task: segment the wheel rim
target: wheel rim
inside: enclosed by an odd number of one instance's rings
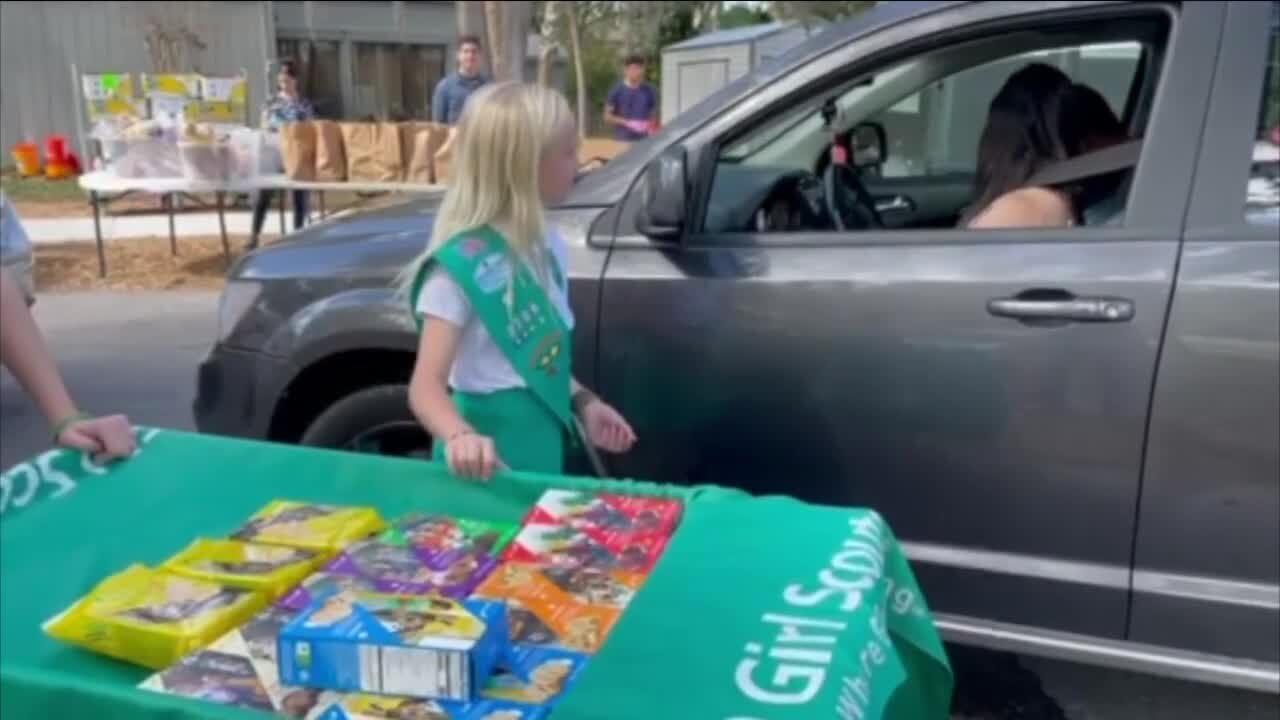
[[[358,434],[346,443],[343,449],[358,453],[427,459],[431,457],[431,438],[417,423],[408,421],[382,423]]]

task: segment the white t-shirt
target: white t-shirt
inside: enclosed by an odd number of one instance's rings
[[[428,274],[416,301],[415,310],[421,316],[436,316],[462,329],[449,378],[449,385],[456,390],[474,393],[487,393],[527,386],[492,339],[487,329],[475,314],[463,290],[443,268],[436,264]],[[563,288],[551,280],[549,294],[552,304],[558,309],[568,328],[574,328],[574,320],[568,299],[568,273],[567,250],[562,236],[554,228],[548,228],[546,234],[548,246],[564,280]]]

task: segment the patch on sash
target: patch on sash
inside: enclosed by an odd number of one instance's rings
[[[479,255],[485,249],[486,244],[482,238],[473,236],[468,237],[461,241],[460,251],[463,256],[467,258],[473,258]]]
[[[562,353],[563,343],[563,334],[557,331],[550,334],[540,342],[533,352],[533,369],[544,373],[550,377],[554,377],[558,371],[558,362]]]
[[[492,294],[504,288],[509,281],[511,268],[505,253],[495,252],[484,257],[477,262],[473,277],[476,285],[483,294]]]

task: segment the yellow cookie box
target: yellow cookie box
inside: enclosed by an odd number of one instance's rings
[[[325,555],[317,550],[226,540],[199,539],[164,564],[163,569],[188,577],[213,582],[227,586],[262,592],[269,601],[275,601],[301,582],[324,561]]]
[[[157,670],[170,666],[189,653],[206,646],[234,628],[246,622],[268,603],[261,593],[186,577],[136,564],[103,581],[86,596],[46,623],[42,629],[51,637],[102,654]]]
[[[386,523],[372,507],[344,507],[277,500],[271,502],[250,518],[249,522],[231,536],[236,540],[302,548],[333,554],[354,542],[380,532],[386,528]]]

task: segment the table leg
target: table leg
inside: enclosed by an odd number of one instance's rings
[[[169,237],[171,249],[171,255],[176,256],[177,252],[175,224],[175,205],[176,199],[173,193],[165,195],[165,205],[167,206],[168,216]]]
[[[225,214],[224,191],[219,191],[215,193],[219,223],[221,240],[224,253],[224,262],[229,269],[231,262],[230,249],[225,220]]]
[[[279,205],[279,218],[280,236],[283,237],[286,233],[286,198],[289,194],[289,190],[282,190],[277,193]]]
[[[318,195],[319,209],[319,217],[322,221],[326,216],[325,197],[325,191],[321,190],[316,194]]]
[[[101,211],[99,194],[95,191],[90,191],[90,200],[93,211],[94,224],[96,244],[100,273],[100,277],[105,278],[106,272],[106,265],[104,243],[102,234],[100,217]]]

